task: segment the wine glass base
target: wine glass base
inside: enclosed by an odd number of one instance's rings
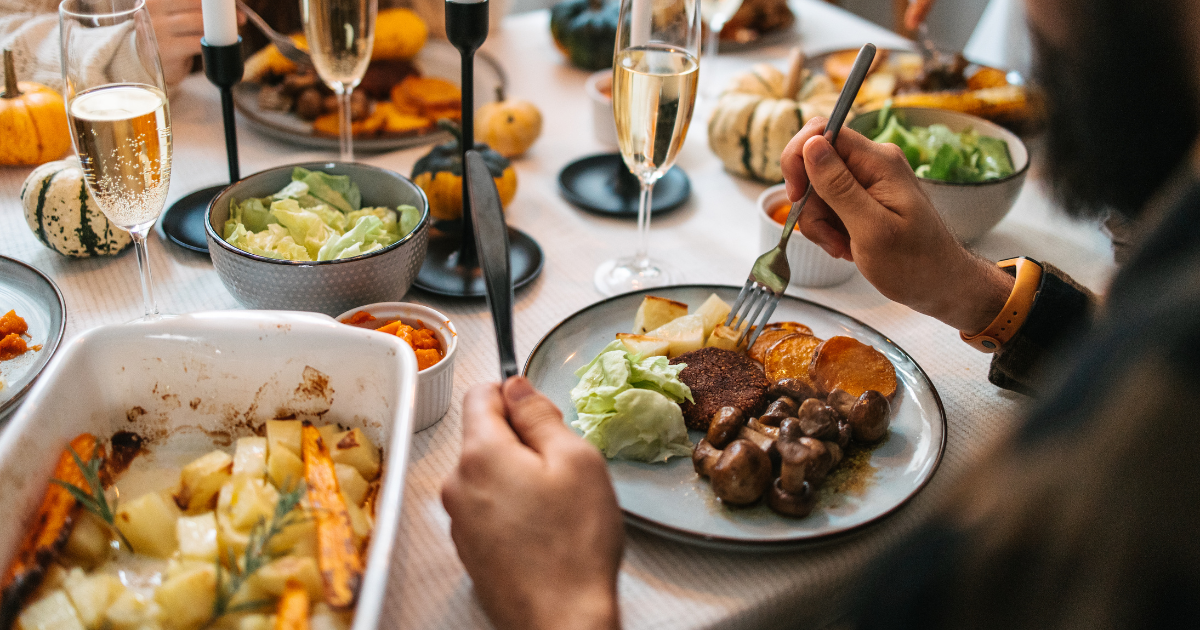
[[[609,296],[679,283],[682,279],[682,274],[669,264],[653,259],[638,259],[634,257],[627,257],[607,261],[601,264],[595,272],[594,283],[597,290],[605,296]]]

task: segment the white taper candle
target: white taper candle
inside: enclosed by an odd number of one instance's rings
[[[236,44],[238,40],[237,18],[235,0],[202,0],[202,10],[204,37],[207,44],[213,46],[226,46]]]

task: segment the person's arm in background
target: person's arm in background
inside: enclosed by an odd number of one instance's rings
[[[975,256],[957,241],[921,189],[902,151],[894,145],[875,143],[850,129],[841,130],[835,151],[822,135],[825,118],[812,119],[788,144],[781,159],[790,200],[800,199],[811,177],[815,192],[798,221],[800,232],[832,256],[854,261],[865,278],[888,298],[941,321],[971,336],[982,331],[998,316],[1010,294],[1015,280],[993,263]],[[1088,329],[1095,296],[1052,266],[1045,265],[1038,296],[1023,327],[995,356],[989,378],[995,385],[1024,392],[1031,391],[1038,366],[1060,343]]]
[[[513,377],[503,384],[479,384],[468,393],[463,404],[463,446],[459,464],[444,483],[441,499],[451,519],[451,535],[485,612],[499,630],[610,630],[619,627],[616,586],[624,539],[623,521],[603,456],[564,424],[560,410],[522,377]]]
[[[910,0],[904,16],[904,27],[909,31],[915,31],[918,27],[927,17],[933,6],[935,0]]]
[[[23,80],[39,83],[61,92],[62,86],[58,13],[46,13],[30,2],[29,12],[22,11],[22,2],[6,2],[0,5],[0,46],[13,49],[17,75]],[[165,80],[168,86],[175,85],[185,77],[191,69],[193,56],[200,54],[200,40],[203,35],[200,0],[146,0],[159,48]],[[97,50],[111,48],[98,41]],[[106,65],[109,60],[97,60],[97,64]]]

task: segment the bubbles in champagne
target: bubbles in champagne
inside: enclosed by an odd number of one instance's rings
[[[89,191],[105,215],[117,226],[128,229],[153,222],[164,208],[170,178],[172,147],[167,99],[161,91],[144,85],[114,84],[79,93],[69,104],[71,125]]]
[[[670,168],[686,136],[694,105],[698,74],[698,63],[693,56],[679,49],[655,46],[630,48],[619,53],[614,65],[613,104],[619,145],[625,162],[634,175],[659,177]]]

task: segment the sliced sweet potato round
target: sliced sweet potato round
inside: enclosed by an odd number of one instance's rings
[[[897,381],[894,367],[884,355],[871,346],[849,337],[835,336],[821,343],[811,361],[810,370],[811,381],[820,392],[827,394],[838,387],[856,398],[869,389],[877,391],[890,400],[896,392]]]
[[[756,339],[749,349],[748,353],[751,359],[763,363],[767,354],[775,344],[785,337],[795,334],[803,334],[784,328],[766,328]]]
[[[796,333],[780,339],[767,353],[764,363],[764,368],[767,378],[773,382],[788,378],[798,379],[807,384],[813,385],[808,371],[817,348],[823,341],[815,336]]]
[[[764,326],[764,334],[768,331],[774,329],[781,329],[804,334],[812,335],[813,333],[812,329],[808,326],[798,322],[784,321],[786,322],[773,322],[769,323]]]

